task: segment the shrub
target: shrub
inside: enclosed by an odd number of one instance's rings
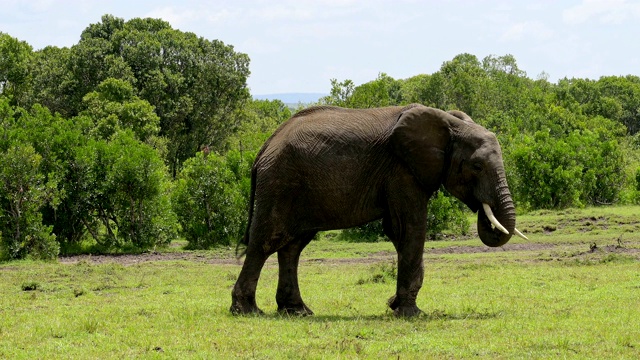
[[[384,239],[385,235],[383,229],[382,220],[376,220],[360,226],[355,227],[342,230],[336,239],[349,242],[376,242]]]
[[[30,257],[42,259],[49,259],[54,258],[58,255],[59,247],[52,232],[52,227],[43,225],[40,209],[48,203],[55,204],[56,200],[55,184],[45,182],[44,176],[38,170],[42,158],[35,151],[30,145],[14,145],[0,155],[0,216],[1,246],[4,254],[12,259]]]
[[[524,199],[531,209],[565,208],[570,206],[597,205],[612,203],[616,201],[624,183],[624,159],[617,141],[604,139],[599,135],[588,130],[576,130],[564,135],[557,135],[552,137],[548,131],[537,131],[533,137],[525,136],[522,142],[513,149],[510,156],[510,161],[515,167],[515,178],[513,189],[517,199]]]
[[[177,232],[175,215],[171,212],[168,175],[163,162],[159,155],[151,147],[136,140],[130,132],[118,134],[110,146],[116,147],[111,170],[106,179],[106,185],[110,188],[108,192],[112,194],[113,213],[117,219],[118,235],[124,242],[128,242],[139,248],[145,249],[167,244],[177,237]]]
[[[84,147],[77,149],[76,168],[82,170],[77,173],[81,178],[78,182],[86,187],[78,205],[91,213],[91,222],[83,223],[99,245],[108,248],[119,248],[130,245],[140,249],[147,249],[167,244],[177,237],[177,220],[171,210],[169,193],[170,185],[165,165],[156,151],[149,146],[136,139],[131,131],[115,133],[112,141],[92,140]]]
[[[190,247],[200,249],[209,248],[215,245],[228,245],[240,238],[244,230],[244,222],[246,215],[246,203],[235,175],[229,168],[224,158],[211,153],[200,152],[194,157],[185,161],[184,166],[176,181],[172,197],[173,208],[182,227],[181,232],[188,242]]]
[[[427,237],[433,240],[442,234],[446,230],[450,230],[453,234],[462,235],[468,234],[470,224],[464,210],[465,208],[463,204],[445,191],[441,190],[434,195],[428,205],[427,224]]]

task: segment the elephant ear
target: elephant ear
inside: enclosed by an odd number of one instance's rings
[[[457,110],[450,110],[446,112],[460,119],[468,122],[475,123],[467,114],[461,111]]]
[[[441,110],[422,106],[417,106],[403,112],[394,127],[390,136],[390,142],[394,152],[411,171],[422,185],[430,189],[437,189],[442,183],[450,139],[450,124],[453,116]]]

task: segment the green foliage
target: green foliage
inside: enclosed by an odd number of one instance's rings
[[[14,104],[21,104],[28,90],[29,68],[28,70],[29,61],[32,55],[32,47],[25,42],[12,37],[7,34],[0,32],[0,94],[12,98]]]
[[[0,153],[0,220],[1,242],[0,247],[7,256],[12,259],[30,257],[45,259],[55,258],[58,254],[59,247],[51,230],[51,226],[42,225],[42,216],[39,210],[49,203],[55,206],[56,200],[56,184],[45,181],[44,177],[38,170],[42,159],[30,145],[13,145],[5,152]]]
[[[480,62],[475,55],[466,53],[455,56],[451,61],[444,62],[438,74],[443,77],[442,88],[444,95],[435,106],[444,109],[458,109],[473,117],[475,116],[474,111],[476,107],[476,102],[482,99],[478,94],[486,76],[486,74],[481,67]]]
[[[446,190],[442,189],[433,196],[428,205],[427,222],[427,237],[431,239],[436,239],[441,236],[443,232],[448,231],[456,235],[467,235],[469,230],[469,221],[464,210],[464,205],[459,201],[446,192]]]
[[[175,215],[171,212],[169,194],[169,184],[164,163],[155,151],[150,147],[137,141],[129,132],[117,133],[115,140],[109,144],[115,147],[115,157],[106,180],[109,190],[104,191],[113,195],[113,209],[118,228],[118,234],[122,240],[144,249],[167,244],[176,238],[177,231]]]
[[[128,82],[112,78],[108,78],[98,85],[96,90],[87,94],[83,99],[83,103],[86,108],[79,115],[88,117],[94,124],[90,132],[92,136],[103,139],[108,139],[116,132],[121,129],[131,129],[141,141],[146,141],[159,133],[160,118],[156,114],[152,105],[136,96],[133,86]]]
[[[533,209],[566,207],[573,205],[579,205],[580,192],[579,188],[582,169],[575,159],[576,154],[568,143],[551,137],[548,132],[536,132],[535,137],[528,136],[523,139],[522,144],[512,151],[512,161],[521,180],[511,184],[516,198],[527,202]],[[573,140],[579,140],[574,135]]]
[[[382,220],[376,220],[359,226],[342,230],[340,234],[337,237],[338,240],[352,242],[377,242],[383,240],[385,236],[383,229]]]
[[[87,189],[77,176],[78,170],[75,165],[76,148],[82,146],[87,140],[84,134],[87,125],[79,121],[66,120],[57,115],[52,115],[48,109],[35,105],[29,112],[21,111],[19,121],[13,129],[14,134],[21,137],[21,142],[30,143],[42,158],[39,171],[50,181],[57,183],[57,189],[59,196],[59,201],[55,206],[47,205],[42,210],[44,223],[53,227],[53,231],[62,247],[69,242],[79,242],[84,233],[83,221],[88,221],[89,214],[82,207],[83,200],[77,196]]]
[[[354,91],[355,85],[352,80],[348,79],[338,83],[337,79],[330,79],[331,87],[330,94],[324,98],[320,99],[320,103],[330,105],[344,107],[349,107],[352,95]]]
[[[585,79],[563,79],[559,81],[556,91],[558,98],[564,105],[573,109],[578,109],[590,116],[601,116],[618,122],[625,126],[632,135],[640,131],[640,78],[630,75],[625,77],[609,76],[602,77],[597,81]]]
[[[402,96],[401,83],[384,73],[380,73],[377,79],[366,83],[356,87],[354,83],[350,80],[339,82],[335,79],[331,79],[331,87],[330,95],[320,99],[320,103],[330,105],[351,108],[368,108],[398,105],[402,103]]]
[[[246,214],[246,201],[238,184],[237,177],[227,164],[224,158],[211,153],[200,152],[194,157],[186,161],[176,181],[173,193],[173,207],[182,228],[181,233],[187,240],[191,248],[203,249],[218,245],[229,245],[236,242],[241,236],[244,230]],[[238,174],[245,172],[241,170]]]
[[[164,163],[151,147],[138,141],[131,132],[124,131],[116,133],[111,141],[91,140],[85,147],[79,148],[76,160],[78,168],[83,170],[80,174],[85,177],[80,181],[88,186],[86,201],[94,223],[85,223],[89,232],[98,244],[106,248],[120,248],[129,244],[140,249],[148,249],[167,244],[177,237],[177,224],[175,216],[171,211],[169,194],[170,186]]]
[[[534,136],[525,136],[522,142],[512,150],[511,156],[517,178],[513,186],[516,197],[535,209],[548,208],[563,208],[588,204],[609,204],[616,201],[624,181],[623,167],[624,163],[620,148],[615,140],[603,141],[593,132],[576,130],[563,137],[552,137],[549,132],[542,131],[536,132]]]
[[[251,168],[256,156],[257,152],[249,151],[242,152],[235,150],[230,150],[225,156],[225,162],[228,169],[232,172],[235,177],[235,180],[243,197],[243,202],[248,210],[251,187]]]
[[[281,100],[251,100],[235,115],[240,125],[236,133],[228,138],[226,149],[235,150],[242,152],[250,152],[257,153],[264,143],[282,123],[289,119],[292,115],[291,111]]]
[[[99,23],[90,25],[84,30],[78,43],[68,49],[46,48],[35,53],[31,71],[33,75],[30,104],[40,103],[70,119],[84,111],[100,124],[99,131],[110,135],[117,124],[133,127],[139,137],[144,140],[159,127],[159,135],[167,138],[166,159],[174,176],[182,162],[196,153],[203,144],[220,151],[228,138],[238,128],[237,117],[233,115],[250,96],[245,82],[249,74],[247,55],[235,52],[233,47],[216,40],[208,40],[174,29],[164,20],[135,18],[128,21],[105,14]],[[136,90],[123,93],[128,97],[113,97],[113,90],[122,90],[127,86]]]
[[[29,85],[30,89],[28,98],[23,107],[28,107],[39,104],[47,108],[53,113],[58,113],[67,118],[80,110],[75,110],[71,109],[69,97],[72,92],[71,86],[75,83],[68,68],[68,64],[70,60],[71,52],[69,48],[60,48],[49,46],[33,53],[30,64],[29,69],[31,76]]]

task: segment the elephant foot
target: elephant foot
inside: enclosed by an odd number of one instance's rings
[[[304,304],[300,304],[302,305],[293,305],[279,306],[277,311],[281,314],[291,315],[296,316],[303,316],[301,317],[314,315],[313,311]]]
[[[230,312],[234,315],[262,315],[265,313],[260,309],[259,309],[255,301],[255,298],[249,299],[242,299],[232,294],[232,304],[230,308]]]
[[[256,306],[245,306],[238,304],[232,304],[230,308],[230,312],[234,315],[263,315],[264,313],[263,311]]]
[[[393,310],[396,317],[404,317],[406,318],[419,316],[424,313],[417,306],[414,301],[402,301],[395,295],[388,300],[388,306]]]
[[[418,307],[414,305],[415,306],[404,306],[394,309],[394,314],[396,317],[400,317],[407,318],[419,316],[423,314],[423,311],[418,308]]]

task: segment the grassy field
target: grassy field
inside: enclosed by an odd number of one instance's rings
[[[175,248],[163,253],[109,257],[100,256],[63,258],[54,263],[18,262],[0,263],[0,358],[15,359],[174,358],[306,358],[608,358],[640,359],[640,207],[617,207],[531,213],[518,217],[518,227],[530,237],[530,242],[515,238],[502,249],[486,249],[475,236],[426,243],[425,257],[425,281],[417,302],[425,316],[410,320],[394,318],[385,305],[395,288],[394,250],[389,242],[362,244],[338,242],[327,236],[313,242],[304,253],[300,269],[301,292],[317,316],[295,319],[277,314],[275,300],[277,265],[274,257],[266,264],[258,289],[258,304],[267,314],[259,317],[234,317],[229,314],[230,292],[240,269],[231,249],[189,253]]]

